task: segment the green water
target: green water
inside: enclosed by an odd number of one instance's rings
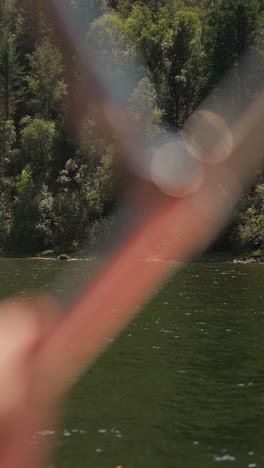
[[[213,468],[219,466],[250,467],[264,467],[264,265],[220,264],[188,264],[163,287],[159,289],[144,310],[81,380],[68,399],[65,419],[57,444],[58,448],[55,461],[50,465],[56,468],[114,468],[120,465],[124,468]],[[26,287],[48,290],[61,270],[74,269],[74,275],[84,276],[82,262],[67,263],[52,261],[15,260],[0,260],[0,292],[2,296],[21,290],[26,295]],[[68,288],[62,281],[57,289]]]

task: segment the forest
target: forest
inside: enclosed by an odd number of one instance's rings
[[[88,115],[77,135],[69,130],[69,115],[71,111],[66,96],[74,92],[65,72],[69,65],[58,46],[49,19],[49,12],[45,2],[34,0],[40,6],[33,25],[28,19],[27,11],[22,0],[0,0],[0,244],[1,255],[23,255],[76,253],[84,241],[92,248],[102,226],[111,230],[112,214],[120,181],[114,141],[98,135],[95,121]],[[80,49],[92,43],[103,68],[105,80],[130,113],[137,124],[144,124],[147,143],[154,146],[156,140],[168,126],[180,130],[188,117],[209,93],[213,91],[230,67],[236,65],[245,49],[256,48],[259,57],[257,68],[264,67],[264,1],[258,0],[67,0],[73,15],[81,22],[82,30]],[[239,203],[232,221],[213,248],[236,252],[252,258],[264,257],[264,178],[261,170],[255,183]],[[237,85],[234,89],[233,99],[239,102],[242,93],[253,92],[240,85],[239,66],[237,66]],[[71,66],[75,66],[74,74],[81,83],[76,56],[71,58]],[[120,85],[128,73],[130,78],[123,89]],[[252,68],[251,75],[257,74],[259,70]],[[32,34],[33,26],[37,34]]]

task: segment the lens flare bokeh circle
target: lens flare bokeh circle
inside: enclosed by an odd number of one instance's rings
[[[151,164],[151,172],[152,180],[157,187],[165,194],[178,197],[187,196],[198,190],[202,183],[204,173],[202,164],[190,154],[186,146],[182,140],[174,136],[174,138],[167,142],[158,149],[154,151]]]
[[[223,118],[212,112],[207,110],[200,110],[193,113],[186,122],[185,124],[183,133],[185,142],[188,149],[195,158],[207,164],[217,164],[226,161],[232,154],[234,144],[232,132]]]

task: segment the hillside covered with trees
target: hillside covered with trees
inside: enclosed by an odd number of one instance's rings
[[[68,117],[71,110],[67,104],[67,95],[73,91],[65,72],[68,65],[55,42],[44,2],[35,0],[40,6],[33,26],[29,20],[22,0],[0,0],[0,244],[1,254],[34,254],[41,251],[70,252],[77,250],[85,238],[92,246],[101,224],[111,223],[111,214],[119,184],[114,143],[97,135],[95,122],[89,118],[84,122],[77,138],[69,129]],[[246,47],[254,47],[259,50],[258,67],[264,67],[264,47],[262,30],[264,19],[264,2],[259,0],[67,0],[73,12],[81,23],[84,31],[80,48],[93,42],[104,71],[104,78],[113,91],[120,97],[138,125],[144,123],[148,143],[152,145],[168,124],[175,129],[181,129],[186,119],[205,97],[210,93],[232,65],[236,64]],[[219,241],[217,246],[264,255],[264,177],[260,172],[257,182],[241,201],[234,221]],[[238,67],[233,99],[239,101],[241,94],[249,92],[241,85]],[[128,73],[131,78],[123,89],[120,85]],[[76,63],[75,75],[79,81],[77,60],[72,56],[72,63]],[[252,77],[259,71],[252,69]],[[37,35],[32,34],[32,27],[37,31]]]

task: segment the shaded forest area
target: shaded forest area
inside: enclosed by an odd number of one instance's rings
[[[37,39],[32,40],[32,28],[21,0],[0,0],[0,245],[1,254],[34,254],[38,252],[73,252],[79,249],[84,239],[92,246],[102,225],[111,227],[111,211],[115,202],[116,188],[119,184],[114,143],[96,136],[95,122],[89,117],[84,122],[76,139],[68,129],[68,119],[71,109],[67,106],[65,98],[72,90],[66,78],[64,58],[55,44],[45,5],[39,8],[34,27],[37,31]],[[145,125],[147,142],[152,145],[168,124],[174,128],[181,129],[186,119],[197,106],[215,87],[231,66],[238,63],[241,53],[248,47],[255,47],[259,55],[258,67],[264,67],[264,44],[262,30],[264,22],[264,1],[258,0],[67,0],[73,12],[81,22],[84,30],[81,47],[93,42],[103,65],[105,80],[123,101],[136,123]],[[242,199],[232,224],[216,244],[218,248],[247,252],[256,257],[264,256],[264,178],[261,172],[254,186]],[[237,86],[232,100],[240,102],[240,93],[252,92],[240,85],[239,67],[237,67]],[[78,64],[73,56],[78,81]],[[141,65],[134,69],[135,61]],[[131,80],[125,81],[128,72]],[[259,71],[252,69],[252,76]],[[126,83],[124,90],[119,84]]]

